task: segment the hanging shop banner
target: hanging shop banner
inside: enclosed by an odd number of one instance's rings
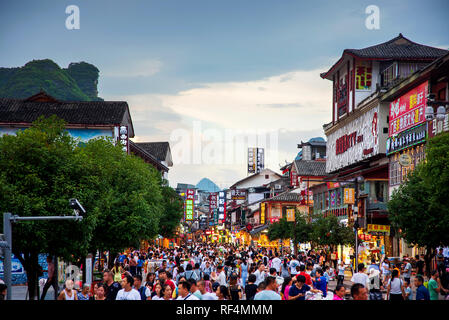
[[[257,148],[257,156],[256,173],[257,173],[261,172],[264,168],[264,149],[262,148]]]
[[[257,148],[248,148],[248,174],[253,174],[256,172],[257,152]]]
[[[185,220],[187,221],[191,221],[193,220],[194,206],[194,201],[190,199],[186,199],[185,202]]]
[[[223,223],[221,222],[226,219],[226,196],[225,192],[222,191],[218,193],[218,219],[220,220],[219,223]]]
[[[211,219],[213,219],[213,215],[214,211],[218,206],[218,193],[211,193],[209,196],[209,215]]]
[[[246,200],[247,198],[247,190],[241,189],[232,189],[231,192],[231,196],[232,200]]]
[[[382,225],[372,224],[368,224],[367,227],[367,231],[370,232],[381,233],[386,235],[390,235],[390,226],[388,225]]]
[[[265,203],[261,203],[260,206],[260,224],[265,224],[266,213],[265,209],[266,211],[266,205]]]
[[[344,188],[344,204],[354,204],[355,202],[355,189],[353,188]]]
[[[389,130],[389,135],[390,137],[398,133],[425,122],[425,108],[427,104],[427,100],[428,82],[426,81],[408,92],[394,101],[390,103]]]
[[[422,143],[426,141],[426,135],[427,131],[425,122],[422,124],[417,126],[401,132],[394,136],[387,139],[386,146],[386,151],[387,155],[394,153],[418,144]]]
[[[287,221],[290,222],[294,222],[295,220],[295,209],[293,208],[288,208],[287,210],[286,208]]]
[[[372,80],[372,62],[370,61],[357,60],[356,62],[355,77],[356,86],[356,90],[371,90]]]
[[[429,137],[431,138],[435,136],[440,133],[449,131],[449,113],[446,113],[444,119],[440,120],[436,119],[436,118],[429,122],[428,133]]]
[[[298,177],[299,179],[299,177],[296,171],[292,169],[290,172],[290,185],[294,187],[300,186],[299,185]]]

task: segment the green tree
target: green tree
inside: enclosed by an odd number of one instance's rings
[[[325,246],[330,246],[333,252],[336,245],[354,245],[355,241],[355,236],[352,228],[345,226],[339,222],[338,218],[333,215],[329,215],[325,217],[323,214],[318,214],[313,217],[312,222],[312,240],[316,245]]]
[[[154,168],[136,156],[127,154],[122,151],[120,146],[114,146],[110,141],[103,139],[93,139],[86,143],[80,152],[86,155],[89,161],[86,165],[92,173],[89,177],[100,195],[96,201],[97,215],[96,214],[97,223],[93,232],[94,236],[90,244],[90,251],[93,252],[97,249],[110,251],[112,259],[117,252],[129,247],[139,247],[141,241],[153,238],[159,233],[160,225],[160,220],[163,214],[165,204],[161,186],[162,180],[160,174]]]
[[[75,152],[77,143],[64,129],[64,122],[56,117],[46,119],[41,118],[34,123],[32,127],[23,131],[18,131],[16,135],[5,135],[0,138],[0,207],[2,212],[8,212],[22,216],[40,216],[71,215],[72,213],[68,206],[68,199],[77,198],[84,204],[95,191],[89,188],[88,182],[85,178],[84,167],[85,158],[80,154]],[[44,252],[70,260],[72,256],[78,256],[86,252],[95,222],[91,215],[87,215],[81,222],[69,221],[32,221],[13,224],[12,232],[13,236],[13,252],[21,262],[27,273],[30,298],[34,300],[37,286],[38,254]],[[85,208],[90,211],[90,205]]]
[[[278,222],[271,224],[268,230],[268,237],[271,241],[281,239],[281,240],[288,239],[292,239],[294,243],[294,254],[297,255],[297,244],[300,242],[305,243],[311,240],[311,234],[312,230],[311,226],[307,221],[303,214],[301,214],[299,210],[295,209],[295,222],[288,222],[285,216]]]
[[[153,238],[161,231],[160,221],[163,216],[165,203],[162,193],[162,180],[160,174],[151,166],[138,157],[124,153],[120,146],[116,146],[108,139],[95,139],[82,144],[67,133],[64,121],[54,116],[47,119],[41,118],[28,129],[19,132],[15,135],[0,137],[0,207],[2,211],[23,216],[43,216],[73,214],[67,204],[70,198],[77,198],[88,211],[81,222],[67,221],[36,221],[16,223],[13,227],[13,252],[21,261],[27,273],[30,297],[34,300],[37,286],[38,253],[46,253],[60,257],[67,261],[83,261],[86,253],[107,250],[113,253],[131,246],[138,247],[141,240]],[[173,212],[174,204],[166,212]],[[164,227],[166,232],[172,229]]]
[[[419,164],[412,173],[408,175],[407,181],[394,191],[388,204],[389,218],[393,226],[397,229],[401,230],[400,234],[410,245],[417,245],[426,249],[425,259],[426,263],[427,275],[429,276],[431,259],[435,256],[437,247],[449,245],[449,193],[449,172],[448,168],[449,158],[449,133],[443,133],[431,139],[428,143],[426,150],[426,161]]]

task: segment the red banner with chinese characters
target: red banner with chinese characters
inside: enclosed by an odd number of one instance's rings
[[[390,103],[389,130],[389,135],[390,137],[398,133],[425,122],[425,109],[427,101],[428,82],[426,81],[408,92],[394,101]]]
[[[297,171],[291,170],[290,173],[290,185],[294,187],[300,186],[299,185],[298,178],[299,178],[297,173],[295,172]]]

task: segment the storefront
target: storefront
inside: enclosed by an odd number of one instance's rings
[[[363,263],[366,265],[371,263],[371,259],[375,259],[378,264],[380,262],[383,255],[389,255],[388,248],[391,247],[390,226],[388,225],[368,224],[366,229],[358,229],[359,247],[359,263]]]

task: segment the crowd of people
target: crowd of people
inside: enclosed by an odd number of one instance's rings
[[[352,274],[351,283],[345,285],[345,272],[352,272],[342,261],[335,269],[331,261],[327,261],[325,253],[312,250],[300,252],[296,255],[271,249],[240,248],[232,245],[222,244],[199,244],[193,246],[169,249],[151,247],[147,250],[120,254],[115,258],[113,267],[103,272],[103,282],[95,284],[92,293],[89,286],[83,286],[78,292],[73,287],[73,282],[68,280],[63,291],[57,297],[61,300],[248,300],[347,300],[438,300],[440,294],[448,294],[449,290],[442,285],[439,270],[434,270],[430,279],[425,281],[423,261],[417,257],[418,261],[413,268],[410,262],[404,263],[400,269],[385,259],[377,265],[375,259],[366,269],[364,264],[358,264],[358,271]],[[329,281],[336,281],[335,290],[329,290]],[[411,282],[412,268],[415,275],[413,285]],[[417,292],[413,295],[412,284]],[[441,270],[446,277],[447,270]]]

